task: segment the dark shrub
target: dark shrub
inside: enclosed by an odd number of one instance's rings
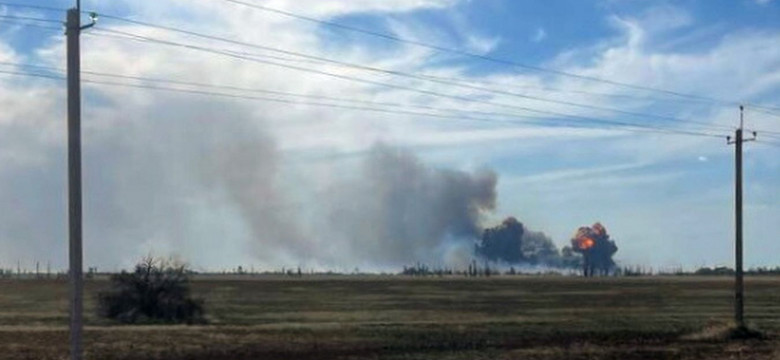
[[[98,311],[101,316],[117,320],[124,323],[152,322],[167,323],[185,323],[189,324],[204,322],[203,300],[192,299],[190,295],[188,273],[187,266],[174,264],[148,257],[136,266],[134,272],[124,272],[111,276],[111,288],[107,291],[100,293],[98,297]]]

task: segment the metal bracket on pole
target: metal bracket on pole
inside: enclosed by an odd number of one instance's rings
[[[80,30],[85,30],[94,26],[95,25],[96,25],[98,18],[98,14],[94,12],[90,12],[89,14],[91,23],[80,27]]]

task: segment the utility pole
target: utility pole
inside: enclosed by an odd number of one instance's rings
[[[753,138],[748,139],[744,139],[743,135],[744,127],[744,106],[740,106],[740,122],[739,127],[736,131],[734,140],[728,139],[728,144],[735,144],[735,300],[734,304],[735,308],[735,321],[737,328],[741,329],[745,327],[744,318],[744,296],[743,251],[743,163],[742,159],[743,155],[743,142],[754,141],[756,133],[753,133]]]
[[[94,25],[96,16],[91,15],[92,23],[82,27],[80,19],[81,15],[80,0],[76,0],[76,7],[68,10],[66,25],[67,47],[68,117],[67,123],[68,141],[68,190],[69,212],[69,245],[70,319],[70,352],[71,360],[81,360],[83,356],[82,334],[83,330],[83,262],[82,237],[82,197],[81,164],[81,102],[80,61],[80,35],[81,31]]]

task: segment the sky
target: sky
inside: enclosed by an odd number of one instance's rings
[[[463,257],[479,230],[514,215],[530,229],[548,234],[559,247],[565,246],[578,227],[602,221],[619,247],[618,263],[660,268],[732,265],[734,230],[734,148],[725,142],[739,122],[738,103],[746,104],[745,127],[758,132],[758,141],[745,144],[745,265],[776,266],[780,245],[780,156],[780,4],[777,0],[653,1],[629,0],[349,0],[169,0],[163,1],[83,0],[82,8],[102,16],[82,37],[82,70],[93,72],[224,86],[205,90],[235,97],[148,89],[154,83],[84,74],[83,100],[85,264],[109,271],[127,267],[146,254],[178,257],[201,269],[304,267],[343,270],[385,270],[420,261],[447,265]],[[59,24],[21,18],[63,20],[64,12],[0,5],[0,268],[50,263],[54,269],[67,267],[65,82],[48,78],[13,75],[6,72],[58,75],[65,66],[64,36]],[[245,6],[240,1],[409,40],[404,43]],[[124,18],[230,39],[227,43],[116,19]],[[117,31],[221,52],[133,40]],[[32,0],[24,4],[65,9],[73,2]],[[720,100],[704,101],[636,88],[640,86]],[[238,87],[299,94],[297,98],[234,89]],[[130,83],[148,88],[111,87],[93,81]],[[661,132],[616,126],[615,122],[665,129]],[[395,113],[354,109],[380,103]],[[301,104],[314,98],[339,107]],[[420,43],[457,51],[443,53]],[[259,101],[259,95],[287,101]],[[190,91],[192,85],[169,85]]]

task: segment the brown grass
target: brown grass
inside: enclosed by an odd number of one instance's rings
[[[730,278],[672,278],[590,279],[559,277],[523,277],[479,279],[450,278],[416,279],[381,277],[320,277],[296,279],[267,277],[199,278],[194,283],[194,295],[205,298],[209,326],[121,326],[94,316],[94,294],[108,284],[100,279],[88,283],[86,346],[88,359],[497,359],[774,359],[779,353],[780,343],[775,335],[780,331],[780,278],[750,278],[747,282],[747,313],[749,321],[769,337],[764,340],[733,341],[719,336],[719,324],[728,324],[732,311]],[[63,359],[67,354],[67,283],[54,281],[0,281],[0,359]]]

